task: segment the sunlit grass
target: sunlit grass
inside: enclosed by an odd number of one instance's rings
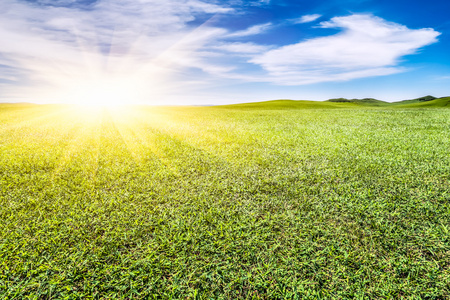
[[[35,298],[50,299],[95,298],[99,299],[198,298],[230,299],[243,298],[281,299],[358,298],[397,299],[401,297],[443,299],[450,297],[450,193],[450,135],[450,111],[443,109],[339,109],[295,110],[272,110],[207,107],[132,107],[83,109],[70,106],[5,106],[0,107],[0,298],[11,299]]]

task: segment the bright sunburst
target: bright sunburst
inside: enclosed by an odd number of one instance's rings
[[[99,79],[97,80],[92,80],[78,83],[66,91],[65,102],[86,106],[116,106],[129,104],[137,98],[139,93],[137,86],[127,80],[113,79]]]

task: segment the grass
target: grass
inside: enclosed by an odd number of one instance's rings
[[[307,109],[291,109],[292,102],[216,107],[145,107],[116,110],[81,111],[66,106],[0,105],[0,299],[399,299],[448,299],[450,295],[450,135],[450,110],[439,108],[419,108],[374,108],[343,103],[330,103],[334,108],[307,104]]]

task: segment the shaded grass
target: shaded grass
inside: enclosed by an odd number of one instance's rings
[[[83,299],[213,298],[218,299],[252,298],[271,299],[367,298],[388,299],[445,299],[450,297],[450,203],[449,184],[450,174],[449,139],[450,111],[439,109],[244,110],[225,108],[145,108],[121,110],[78,111],[67,107],[28,106],[0,111],[0,202],[0,298]]]

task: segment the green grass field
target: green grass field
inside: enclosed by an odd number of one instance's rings
[[[450,295],[450,113],[449,97],[426,102],[384,107],[370,107],[353,103],[320,103],[283,101],[215,107],[141,107],[88,111],[66,106],[24,105],[0,105],[0,299],[376,299],[449,299]]]

